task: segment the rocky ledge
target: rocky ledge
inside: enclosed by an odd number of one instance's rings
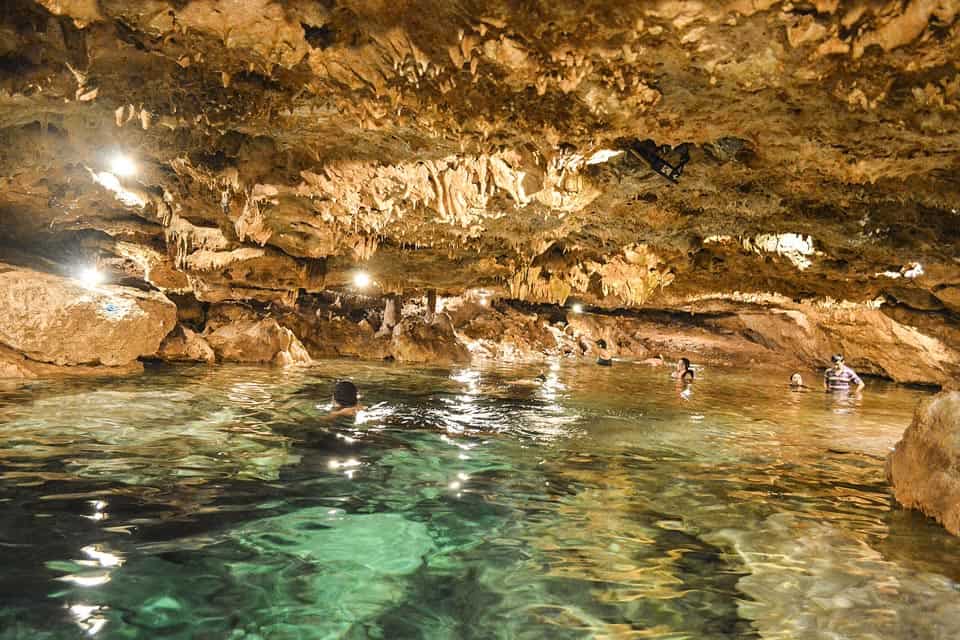
[[[954,535],[960,535],[960,444],[960,391],[942,393],[921,403],[915,413],[913,421],[887,460],[887,477],[892,486],[896,500],[905,507],[919,510],[935,519]]]

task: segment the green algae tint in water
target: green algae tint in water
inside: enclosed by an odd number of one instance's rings
[[[0,392],[2,488],[0,638],[766,638],[960,638],[960,544],[920,515],[893,508],[883,477],[883,458],[907,425],[921,392],[872,383],[859,399],[788,391],[784,382],[721,370],[704,370],[690,389],[678,388],[664,370],[623,363],[608,369],[565,361],[552,364],[541,387],[516,381],[539,373],[529,366],[429,370],[338,361],[301,371],[237,367],[157,369],[131,379],[42,383]],[[354,377],[368,407],[355,422],[324,423],[332,379]]]

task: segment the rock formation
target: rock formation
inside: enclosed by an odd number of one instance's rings
[[[216,359],[214,350],[204,338],[189,328],[178,324],[175,329],[165,337],[159,348],[157,355],[160,359],[171,362],[198,362],[213,363]]]
[[[21,268],[3,267],[0,272],[0,343],[32,362],[71,366],[82,365],[128,366],[140,357],[155,354],[161,341],[173,327],[176,319],[176,307],[161,294],[114,286],[99,286],[87,288],[68,278]]]
[[[777,351],[804,362],[822,362],[823,350],[848,350],[856,367],[901,381],[942,383],[960,373],[960,4],[954,0],[505,3],[497,0],[468,5],[429,1],[401,9],[364,0],[8,0],[0,17],[0,262],[65,273],[95,263],[111,282],[175,300],[191,330],[203,332],[216,352],[217,330],[185,317],[182,305],[247,304],[265,318],[295,313],[304,298],[326,292],[354,293],[361,268],[372,280],[363,293],[419,296],[433,289],[442,297],[482,290],[493,299],[649,313],[645,318],[694,314],[690,326],[713,335],[753,338],[761,353]],[[386,330],[371,345],[352,348],[350,337],[315,350],[338,355],[388,352]],[[658,157],[675,165],[689,157],[676,184],[655,171]],[[258,327],[282,345],[280,325]],[[517,334],[541,331],[541,322],[516,327]]]
[[[311,359],[305,348],[293,333],[288,329],[279,325],[273,318],[262,318],[243,306],[232,305],[218,305],[212,311],[207,323],[203,336],[220,362],[259,363],[269,363],[281,365],[300,364],[308,364]]]
[[[887,475],[897,501],[905,507],[919,510],[935,519],[954,535],[960,535],[960,452],[960,391],[941,393],[921,403],[917,409],[913,421],[887,460]]]

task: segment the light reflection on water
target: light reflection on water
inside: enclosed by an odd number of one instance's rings
[[[7,515],[0,523],[0,546],[7,554],[0,611],[0,638],[144,637],[631,638],[947,638],[960,633],[960,544],[922,517],[893,508],[883,481],[883,458],[906,426],[920,392],[874,383],[861,397],[789,392],[785,384],[718,369],[701,370],[693,386],[678,385],[662,370],[622,362],[609,369],[557,360],[542,367],[491,367],[435,370],[339,361],[302,371],[238,367],[158,369],[128,380],[40,383],[0,393],[0,496]],[[360,386],[365,409],[352,421],[327,422],[332,380],[351,376]]]

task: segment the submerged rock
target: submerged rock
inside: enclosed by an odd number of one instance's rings
[[[84,365],[62,366],[34,361],[15,351],[0,344],[0,379],[30,379],[52,377],[64,375],[77,376],[125,375],[142,371],[144,367],[139,361],[135,360],[123,365],[107,367],[98,365]]]
[[[957,636],[960,618],[954,605],[956,596],[955,583],[943,576],[905,570],[847,531],[830,525],[782,513],[771,516],[750,530],[725,529],[707,536],[713,543],[730,547],[749,572],[736,586],[746,597],[739,602],[740,615],[750,620],[763,638],[818,640],[826,638],[912,638],[930,640]],[[879,582],[873,577],[879,573],[888,578]]]
[[[71,279],[51,274],[15,267],[3,267],[0,274],[0,342],[33,361],[61,365],[96,365],[119,366],[128,365],[140,357],[156,354],[161,341],[176,323],[176,307],[163,294],[110,285],[88,288]]]
[[[960,391],[942,393],[922,402],[917,408],[912,422],[887,460],[887,478],[892,485],[895,498],[904,507],[918,510],[935,519],[954,535],[960,535],[960,450]]]

